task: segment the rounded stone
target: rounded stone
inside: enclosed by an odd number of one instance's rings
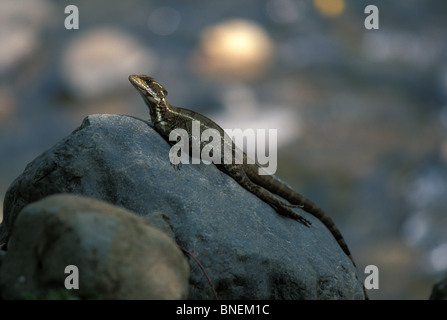
[[[15,223],[0,272],[0,282],[3,299],[14,299],[31,297],[44,298],[55,292],[62,296],[66,294],[85,299],[183,299],[187,298],[189,267],[182,253],[172,239],[160,231],[152,227],[142,218],[122,208],[100,201],[85,197],[67,194],[56,194],[26,206],[20,213]],[[66,289],[66,283],[69,288],[77,283],[79,289]]]

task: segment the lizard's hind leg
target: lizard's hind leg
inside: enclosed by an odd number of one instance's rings
[[[250,179],[245,172],[242,166],[238,165],[226,165],[222,165],[229,175],[235,180],[242,186],[275,209],[278,214],[294,219],[300,222],[306,226],[308,226],[312,223],[306,219],[298,213],[292,210],[290,207],[295,207],[281,201],[269,191],[250,180]]]

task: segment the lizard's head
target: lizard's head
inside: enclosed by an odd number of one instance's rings
[[[145,101],[148,105],[151,108],[160,104],[164,100],[168,93],[164,86],[159,83],[153,78],[149,76],[145,75],[130,75],[129,80],[132,84],[139,92],[142,96]]]

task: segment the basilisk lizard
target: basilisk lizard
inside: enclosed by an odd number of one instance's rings
[[[223,156],[220,164],[215,165],[219,167],[246,189],[254,194],[274,208],[280,214],[295,219],[308,227],[311,223],[291,208],[298,207],[308,212],[320,220],[330,231],[344,252],[350,259],[355,267],[355,263],[346,243],[339,230],[331,218],[320,208],[312,202],[286,185],[280,182],[270,175],[258,175],[259,164],[248,164],[245,152],[243,164],[225,163]],[[139,92],[149,108],[151,119],[157,132],[169,142],[169,136],[172,130],[177,129],[183,129],[187,131],[190,140],[193,138],[191,129],[192,121],[200,121],[200,132],[210,128],[217,130],[220,134],[222,147],[222,151],[225,143],[231,143],[231,150],[241,152],[230,139],[224,139],[225,133],[223,129],[213,121],[205,116],[192,110],[176,107],[171,105],[165,100],[168,93],[164,86],[159,83],[149,76],[143,75],[130,75],[129,80],[132,84]],[[292,204],[287,204],[276,197],[273,193],[280,196]]]

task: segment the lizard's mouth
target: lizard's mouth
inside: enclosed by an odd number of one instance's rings
[[[150,98],[150,100],[154,100],[158,102],[160,101],[160,94],[156,91],[154,90],[152,86],[153,80],[151,77],[143,75],[130,75],[128,79],[131,83],[143,96],[144,97]]]
[[[136,75],[130,75],[128,78],[131,83],[134,87],[140,91],[143,91],[145,87],[145,83],[140,76]]]
[[[149,80],[144,78],[148,76],[130,75],[128,78],[131,83],[138,91],[148,106],[150,107],[154,104],[156,104],[160,103],[160,98],[157,97],[155,93],[150,86]]]

